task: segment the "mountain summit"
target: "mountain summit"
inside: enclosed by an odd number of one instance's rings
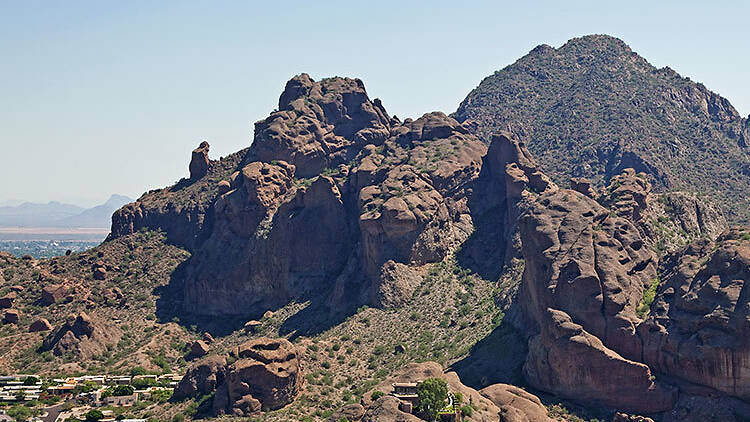
[[[572,177],[586,177],[601,186],[628,167],[647,173],[656,188],[661,190],[688,189],[707,193],[722,206],[731,221],[747,219],[750,202],[750,137],[748,120],[741,117],[728,100],[668,68],[657,69],[617,38],[604,35],[592,35],[570,40],[558,49],[542,44],[513,64],[484,79],[463,101],[454,115],[460,122],[473,121],[478,135],[487,143],[495,131],[508,129],[525,141],[544,169],[558,183]]]

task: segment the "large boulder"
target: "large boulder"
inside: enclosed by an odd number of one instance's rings
[[[236,416],[248,416],[256,413],[262,409],[278,409],[292,402],[299,393],[303,380],[301,365],[297,350],[289,341],[282,339],[259,338],[240,345],[237,350],[238,360],[227,368],[224,382],[218,388],[213,402],[214,409],[218,414],[225,413]]]
[[[29,332],[38,332],[49,331],[53,329],[53,327],[46,318],[39,318],[30,324],[29,328]]]
[[[206,341],[202,340],[195,340],[190,346],[187,358],[190,359],[194,359],[202,357],[209,353],[209,347]]]
[[[49,285],[42,288],[41,301],[46,305],[50,305],[55,303],[65,298],[68,293],[67,287],[63,285]]]
[[[400,400],[392,396],[383,396],[370,405],[361,420],[363,422],[421,422],[421,419],[411,414],[400,411]]]
[[[199,398],[205,395],[213,393],[219,385],[224,382],[226,366],[226,357],[214,355],[194,362],[188,369],[186,373],[176,387],[173,396],[175,400],[182,400],[188,398]]]
[[[3,315],[2,322],[5,324],[18,324],[20,320],[21,314],[19,310],[10,308],[6,310]]]
[[[340,409],[333,413],[328,420],[330,422],[338,422],[343,419],[350,422],[355,422],[361,420],[365,413],[365,409],[361,404],[357,403],[352,403],[344,406]]]
[[[553,422],[554,420],[549,417],[547,409],[541,402],[538,397],[516,386],[505,384],[495,384],[484,388],[479,391],[481,395],[487,398],[500,409],[500,420],[504,422]]]
[[[13,291],[9,292],[9,293],[2,297],[0,297],[0,309],[12,308],[14,302],[17,298],[17,293]]]

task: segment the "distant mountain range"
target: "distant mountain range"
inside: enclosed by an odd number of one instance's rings
[[[78,206],[54,201],[44,204],[26,202],[15,206],[0,206],[0,226],[41,227],[68,227],[105,228],[109,227],[112,213],[122,206],[133,201],[130,197],[119,195],[112,195],[105,203],[88,209]]]

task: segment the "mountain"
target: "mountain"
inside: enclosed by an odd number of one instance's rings
[[[46,204],[26,203],[15,206],[0,207],[0,226],[41,227],[102,228],[110,226],[112,213],[127,203],[132,202],[130,198],[120,195],[112,195],[105,203],[88,209],[77,206],[53,201]]]
[[[133,199],[126,196],[113,194],[105,203],[85,210],[78,214],[57,221],[56,225],[64,227],[106,227],[110,225],[112,213],[127,203],[133,202]]]
[[[569,177],[587,177],[600,187],[628,166],[644,172],[659,191],[679,189],[706,193],[721,205],[731,222],[747,221],[750,214],[750,121],[742,118],[726,99],[668,68],[657,69],[618,39],[604,35],[593,35],[571,40],[558,49],[542,44],[511,65],[487,77],[463,101],[454,115],[461,122],[471,121],[481,139],[487,142],[495,131],[509,129],[526,143],[545,171],[557,182],[564,183]]]
[[[628,166],[597,184],[580,177],[554,182],[523,140],[509,131],[490,131],[469,118],[461,122],[439,111],[403,120],[389,116],[381,100],[369,98],[362,80],[338,77],[315,80],[303,73],[286,82],[277,109],[257,124],[249,147],[215,161],[203,141],[186,161],[189,176],[171,186],[150,191],[114,212],[109,239],[91,250],[43,260],[0,253],[0,304],[3,321],[0,345],[0,371],[60,376],[77,373],[185,373],[168,404],[157,400],[127,409],[128,415],[165,420],[260,416],[264,421],[425,421],[426,416],[392,395],[394,384],[440,377],[452,393],[462,420],[742,421],[750,419],[750,379],[745,373],[750,353],[750,298],[743,286],[750,278],[750,228],[728,224],[719,207],[701,193],[665,189],[653,175]],[[589,59],[602,62],[609,52],[594,51]],[[537,108],[532,98],[522,107]]]
[[[31,203],[27,202],[16,206],[12,206],[0,207],[0,225],[9,226],[34,226],[38,227],[53,226],[56,221],[75,216],[86,210],[79,206],[52,201],[46,204]]]

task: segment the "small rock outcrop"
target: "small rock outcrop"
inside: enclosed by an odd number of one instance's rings
[[[51,305],[65,298],[68,293],[67,287],[63,285],[50,285],[46,286],[42,289],[41,300],[45,305]]]
[[[636,173],[632,168],[627,168],[621,173],[613,177],[602,195],[597,197],[599,202],[618,216],[625,218],[633,222],[648,246],[659,251],[672,252],[677,251],[695,238],[704,237],[714,239],[728,228],[727,222],[718,207],[704,197],[688,192],[676,192],[654,193],[645,173]]]
[[[191,161],[189,165],[190,179],[194,181],[204,177],[208,172],[210,161],[208,157],[208,153],[210,147],[208,142],[202,141],[196,149],[192,151]]]
[[[53,329],[53,327],[46,318],[39,318],[30,324],[29,328],[29,332],[38,332],[49,331]]]
[[[17,293],[13,291],[9,292],[9,293],[2,297],[0,297],[0,309],[12,308],[14,302],[17,298]]]
[[[188,359],[194,359],[202,357],[209,353],[209,347],[207,343],[203,340],[196,340],[190,345],[190,349],[187,356]]]
[[[2,322],[5,324],[18,324],[20,320],[21,313],[19,310],[10,308],[5,311],[3,315]]]
[[[213,355],[197,361],[191,364],[184,376],[175,388],[173,398],[176,400],[182,400],[188,398],[198,398],[214,392],[218,386],[224,382],[226,366],[226,357]]]
[[[100,322],[96,321],[82,311],[78,316],[68,318],[67,322],[49,334],[43,341],[40,351],[52,351],[55,355],[60,356],[70,353],[81,359],[89,359],[93,356],[102,353],[108,345],[116,344],[122,333],[117,327],[105,326]]]
[[[499,415],[501,421],[510,422],[553,422],[554,420],[549,417],[547,409],[542,403],[538,397],[516,386],[505,384],[495,384],[484,388],[479,391],[480,394],[488,399],[500,409]]]
[[[107,276],[107,269],[105,263],[101,261],[97,261],[92,267],[93,272],[93,276],[95,280],[105,280]]]
[[[235,416],[247,416],[257,413],[263,409],[275,410],[292,402],[299,393],[303,380],[299,356],[295,346],[285,339],[259,338],[240,345],[237,351],[238,360],[227,367],[224,382],[218,386],[213,404],[214,411],[218,414],[224,413]]]
[[[365,409],[361,404],[357,403],[352,403],[344,406],[340,409],[334,412],[328,420],[330,422],[338,422],[342,420],[346,420],[352,422],[360,421],[365,413]]]
[[[421,422],[422,420],[414,415],[403,412],[399,408],[401,401],[393,396],[383,396],[370,405],[361,420],[363,422]]]

